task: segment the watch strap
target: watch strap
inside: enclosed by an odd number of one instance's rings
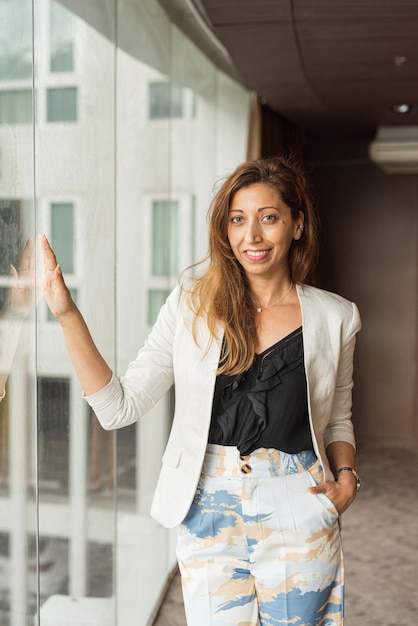
[[[347,472],[349,472],[355,477],[356,481],[357,493],[360,489],[361,485],[361,481],[359,476],[357,472],[354,468],[347,466],[346,466],[339,468],[335,473],[335,479],[338,480],[338,476],[342,473]]]

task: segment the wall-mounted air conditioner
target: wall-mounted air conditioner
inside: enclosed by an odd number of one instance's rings
[[[375,139],[369,145],[369,155],[372,161],[387,173],[392,174],[414,174],[418,173],[418,126],[387,126],[378,128]]]

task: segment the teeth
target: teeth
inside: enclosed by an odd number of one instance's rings
[[[265,251],[247,251],[247,254],[254,257],[259,257],[263,256],[268,252],[264,250]]]

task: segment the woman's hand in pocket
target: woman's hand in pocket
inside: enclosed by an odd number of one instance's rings
[[[310,492],[316,494],[322,494],[326,495],[335,507],[339,515],[343,514],[353,502],[356,496],[357,489],[355,477],[351,473],[347,472],[339,475],[339,481],[331,481],[325,482],[313,487],[308,488]]]

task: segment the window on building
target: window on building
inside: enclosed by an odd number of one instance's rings
[[[184,116],[184,90],[181,86],[175,85],[165,82],[151,82],[149,85],[149,115],[150,119],[174,118],[180,118]]]
[[[17,89],[15,90],[4,90],[0,91],[0,124],[15,124],[32,123],[32,89]]]
[[[37,384],[38,424],[38,459],[39,487],[41,491],[58,491],[62,493],[68,491],[69,459],[69,444],[70,386],[69,378],[61,378],[39,377]]]
[[[153,276],[170,276],[177,275],[179,271],[179,203],[177,200],[171,201],[160,200],[152,202],[152,264],[151,268]]]
[[[59,259],[60,266],[66,275],[75,273],[75,245],[74,222],[74,204],[70,202],[55,202],[50,205],[51,235],[50,234],[51,244]],[[77,305],[78,293],[77,288],[69,288],[74,301]],[[47,321],[55,321],[55,318],[48,307],[47,312]]]
[[[155,321],[160,308],[164,303],[170,291],[177,282],[179,273],[192,264],[195,259],[194,255],[195,211],[195,199],[193,194],[178,193],[168,201],[153,197],[149,198],[149,223],[150,233],[147,246],[147,256],[149,263],[147,270],[149,276],[147,292],[147,319],[148,325],[152,325]]]
[[[148,292],[148,301],[147,322],[149,326],[154,324],[161,308],[165,302],[170,292],[169,290],[163,289],[149,289]]]
[[[136,487],[137,478],[136,474],[137,452],[137,423],[118,429],[117,436],[117,447],[118,477],[117,482],[119,498],[128,491],[132,492]],[[97,423],[97,417],[94,418]]]
[[[10,1],[0,0],[0,25],[1,29],[0,42],[1,46],[0,57],[0,80],[15,80],[30,79],[32,76],[32,11],[27,9],[29,6],[27,0],[16,0]],[[0,104],[0,111],[4,108]]]
[[[74,70],[74,41],[73,32],[74,27],[73,20],[73,15],[67,8],[56,2],[52,1],[50,8],[50,72],[70,72]]]
[[[68,122],[77,121],[77,88],[73,87],[65,87],[63,88],[51,88],[47,90],[47,118],[48,122]]]
[[[51,240],[53,248],[59,256],[60,262],[63,272],[68,273],[74,273],[74,204],[69,203],[51,203]]]

